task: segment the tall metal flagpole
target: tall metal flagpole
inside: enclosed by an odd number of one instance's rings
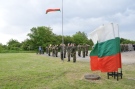
[[[118,31],[118,36],[120,39],[119,29],[119,25],[117,23]],[[121,76],[121,80],[123,75],[122,72],[122,62],[121,65],[121,74],[120,72]],[[120,54],[120,59],[121,57],[121,50],[119,48]],[[121,63],[121,58],[120,61]]]
[[[62,1],[62,43],[63,47],[62,45],[63,49],[63,62],[64,60],[64,44],[63,31],[63,0]]]
[[[121,68],[121,72],[120,74],[118,69],[117,74],[117,80],[118,82],[119,73],[121,77],[122,80],[122,66]],[[113,31],[114,35],[114,39],[116,37],[114,29],[114,26],[112,22]],[[119,27],[117,23],[118,33],[118,38],[119,36]],[[117,42],[116,45],[117,47]],[[120,53],[120,48],[119,51]],[[121,55],[120,54],[120,56],[121,56]],[[120,58],[120,60],[121,60],[121,59]],[[115,72],[114,71],[114,73],[115,73]],[[115,75],[114,76],[115,78]]]

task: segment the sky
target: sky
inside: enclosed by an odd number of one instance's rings
[[[119,29],[120,37],[125,38],[131,40],[135,40],[135,0],[63,0],[63,35],[65,36],[69,35],[71,36],[74,34],[79,31],[84,32],[86,33],[88,37],[91,32],[100,26],[104,24],[111,23],[115,23],[119,25]],[[62,11],[62,0],[0,0],[0,43],[5,44],[7,44],[8,41],[12,39],[19,40],[17,41],[21,42],[28,38],[27,34],[30,33],[30,29],[34,27],[43,26],[48,26],[52,28],[54,33],[58,35],[62,35],[62,12],[51,12],[47,14],[45,14],[46,10],[50,8],[60,8]]]

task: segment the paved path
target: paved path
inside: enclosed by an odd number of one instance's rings
[[[121,55],[122,59],[122,63],[125,64],[134,64],[135,62],[135,51],[130,51],[128,52],[123,52],[121,53],[122,57]]]

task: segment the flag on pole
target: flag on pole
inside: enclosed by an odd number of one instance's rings
[[[60,9],[59,8],[56,8],[52,9],[48,9],[46,10],[46,14],[49,12],[60,11]]]
[[[91,38],[94,44],[93,48],[90,54],[90,61],[91,69],[92,71],[99,70],[98,61],[98,29],[101,29],[103,27],[101,26],[95,30],[90,34],[90,38]]]
[[[117,59],[118,63],[118,68],[122,68],[121,59],[121,51],[120,42],[119,31],[118,24],[113,24],[113,26],[115,30],[114,30],[116,42],[116,45],[117,49],[116,47],[118,54],[117,58],[118,57]]]
[[[117,31],[116,26],[117,25],[113,26],[115,24],[106,24],[108,25],[101,26],[91,33],[90,36],[93,42],[96,42],[94,47],[90,54],[91,70],[100,70],[102,72],[114,72],[119,70],[117,69],[121,67],[120,49],[120,40],[118,36],[118,29]],[[95,38],[94,36],[96,36],[96,40]]]

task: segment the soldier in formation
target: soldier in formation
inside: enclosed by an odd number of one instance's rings
[[[84,45],[86,44],[82,45],[82,50],[83,58],[85,58],[86,46]]]
[[[67,54],[68,61],[69,63],[72,56],[73,58],[73,62],[76,62],[76,51],[78,51],[78,56],[81,57],[81,51],[82,53],[82,57],[86,58],[84,57],[87,56],[88,56],[88,51],[89,45],[85,44],[81,45],[79,44],[77,47],[75,44],[71,43],[72,44],[68,43],[67,47],[66,45],[62,43],[63,44],[58,45],[60,46],[56,45],[54,45],[50,44],[47,48],[46,46],[46,54],[48,54],[48,56],[58,57],[58,52],[60,49],[60,54],[61,60],[65,60],[63,59],[66,58],[66,52]]]
[[[132,44],[120,44],[121,52],[133,51],[134,49],[134,45]]]
[[[51,52],[51,43],[48,48],[48,56],[50,56]]]
[[[67,48],[67,52],[68,62],[70,62],[71,51],[71,47],[70,43],[68,43]]]
[[[58,45],[55,46],[55,52],[57,58],[58,56]]]
[[[81,57],[81,45],[79,44],[77,48],[78,48],[78,56]]]
[[[64,53],[65,47],[64,49],[64,44],[60,44],[60,50],[61,60],[64,60]]]
[[[73,57],[73,61],[75,64],[76,60],[76,49],[77,49],[75,45],[76,44],[72,44],[72,50],[71,48],[72,51],[71,52]]]

